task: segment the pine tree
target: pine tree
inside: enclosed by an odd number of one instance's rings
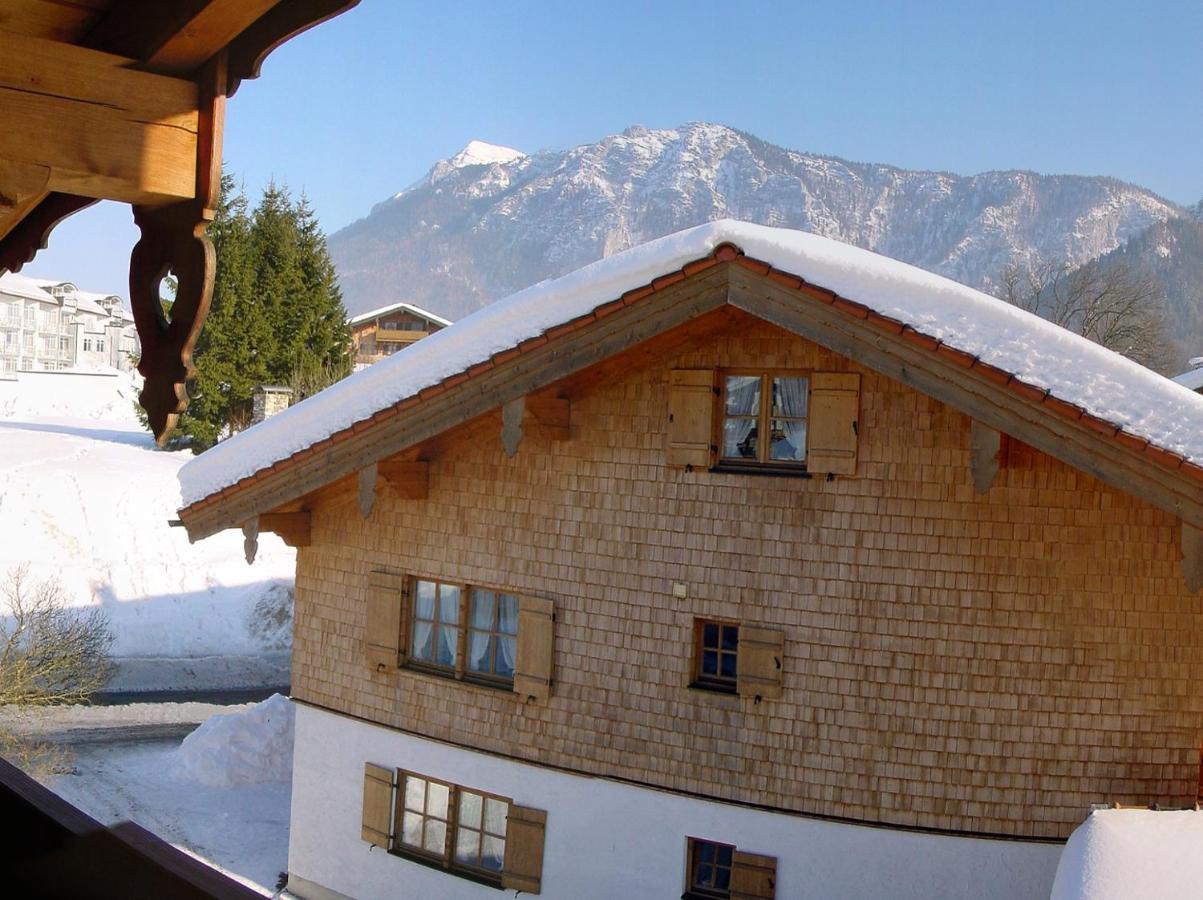
[[[230,174],[223,174],[221,199],[209,232],[218,256],[213,301],[194,356],[198,373],[190,391],[192,400],[177,429],[173,446],[188,446],[199,452],[250,424],[254,389],[263,384],[293,385],[298,400],[351,372],[349,329],[325,239],[306,200],[294,204],[287,188],[271,182],[252,213],[244,190]]]

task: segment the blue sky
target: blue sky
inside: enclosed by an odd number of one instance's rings
[[[994,169],[1109,175],[1150,188],[1173,201],[1192,204],[1203,197],[1203,2],[1106,2],[836,2],[814,3],[621,2],[416,4],[397,0],[363,0],[359,7],[287,44],[267,59],[261,80],[245,82],[228,106],[225,153],[228,166],[255,192],[271,177],[306,191],[328,233],[350,223],[475,137],[530,152],[587,143],[636,123],[661,128],[697,120],[726,123],[788,148],[900,166],[968,174]],[[89,289],[125,294],[128,254],[137,235],[127,208],[105,203],[62,224],[26,274],[68,278]]]

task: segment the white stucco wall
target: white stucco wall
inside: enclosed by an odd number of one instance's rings
[[[374,849],[360,840],[363,763],[408,769],[504,796],[548,812],[542,897],[576,900],[623,898],[677,898],[683,891],[686,836],[708,838],[779,858],[777,898],[889,898],[893,900],[1048,898],[1061,845],[953,837],[843,824],[767,812],[531,766],[410,736],[299,704],[297,711],[289,859],[290,874],[355,898],[496,898],[500,892]]]

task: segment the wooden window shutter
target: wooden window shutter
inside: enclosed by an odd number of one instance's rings
[[[370,575],[367,596],[367,625],[365,639],[367,661],[372,668],[379,671],[395,668],[401,663],[405,644],[404,635],[408,609],[408,579],[404,576],[374,570]]]
[[[773,900],[776,896],[775,890],[777,861],[775,857],[747,853],[736,850],[733,855],[733,863],[731,872],[730,893],[731,900]]]
[[[784,633],[780,630],[740,623],[737,651],[737,678],[736,691],[741,696],[769,699],[780,698],[782,693],[782,669],[784,642]]]
[[[519,612],[514,683],[514,691],[523,698],[545,700],[549,697],[554,665],[554,603],[550,599],[521,596],[519,600]]]
[[[391,836],[390,824],[391,820],[393,785],[393,774],[391,770],[366,762],[364,775],[362,821],[362,840],[379,847],[388,848]]]
[[[807,470],[816,474],[855,474],[858,448],[858,420],[860,401],[860,374],[854,373],[813,372],[811,376],[807,430],[808,434]]]
[[[683,370],[671,370],[670,379],[668,425],[667,463],[671,467],[708,468],[712,465],[716,449],[713,445],[713,419],[716,402],[714,370]]]
[[[502,882],[502,887],[534,894],[540,894],[547,812],[510,804],[508,813]]]

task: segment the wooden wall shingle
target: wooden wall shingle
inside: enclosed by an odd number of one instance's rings
[[[805,812],[914,826],[1039,837],[1066,837],[1094,801],[1194,803],[1203,726],[1203,610],[1183,586],[1175,518],[1038,453],[1001,472],[988,495],[973,492],[966,416],[771,326],[756,324],[573,398],[571,440],[553,443],[528,436],[514,459],[504,457],[497,432],[469,430],[431,463],[429,500],[405,500],[383,493],[369,521],[361,519],[353,497],[314,510],[312,545],[299,551],[292,692],[302,700],[428,736],[531,760],[705,795]],[[862,371],[859,475],[834,481],[679,471],[664,466],[665,412],[671,367],[756,366]],[[557,601],[556,684],[549,702],[523,704],[513,694],[410,673],[373,674],[363,659],[368,573],[379,567],[551,596]],[[688,689],[693,616],[729,617],[781,627],[787,632],[783,698],[760,703]],[[688,584],[688,600],[673,597],[674,580]]]

